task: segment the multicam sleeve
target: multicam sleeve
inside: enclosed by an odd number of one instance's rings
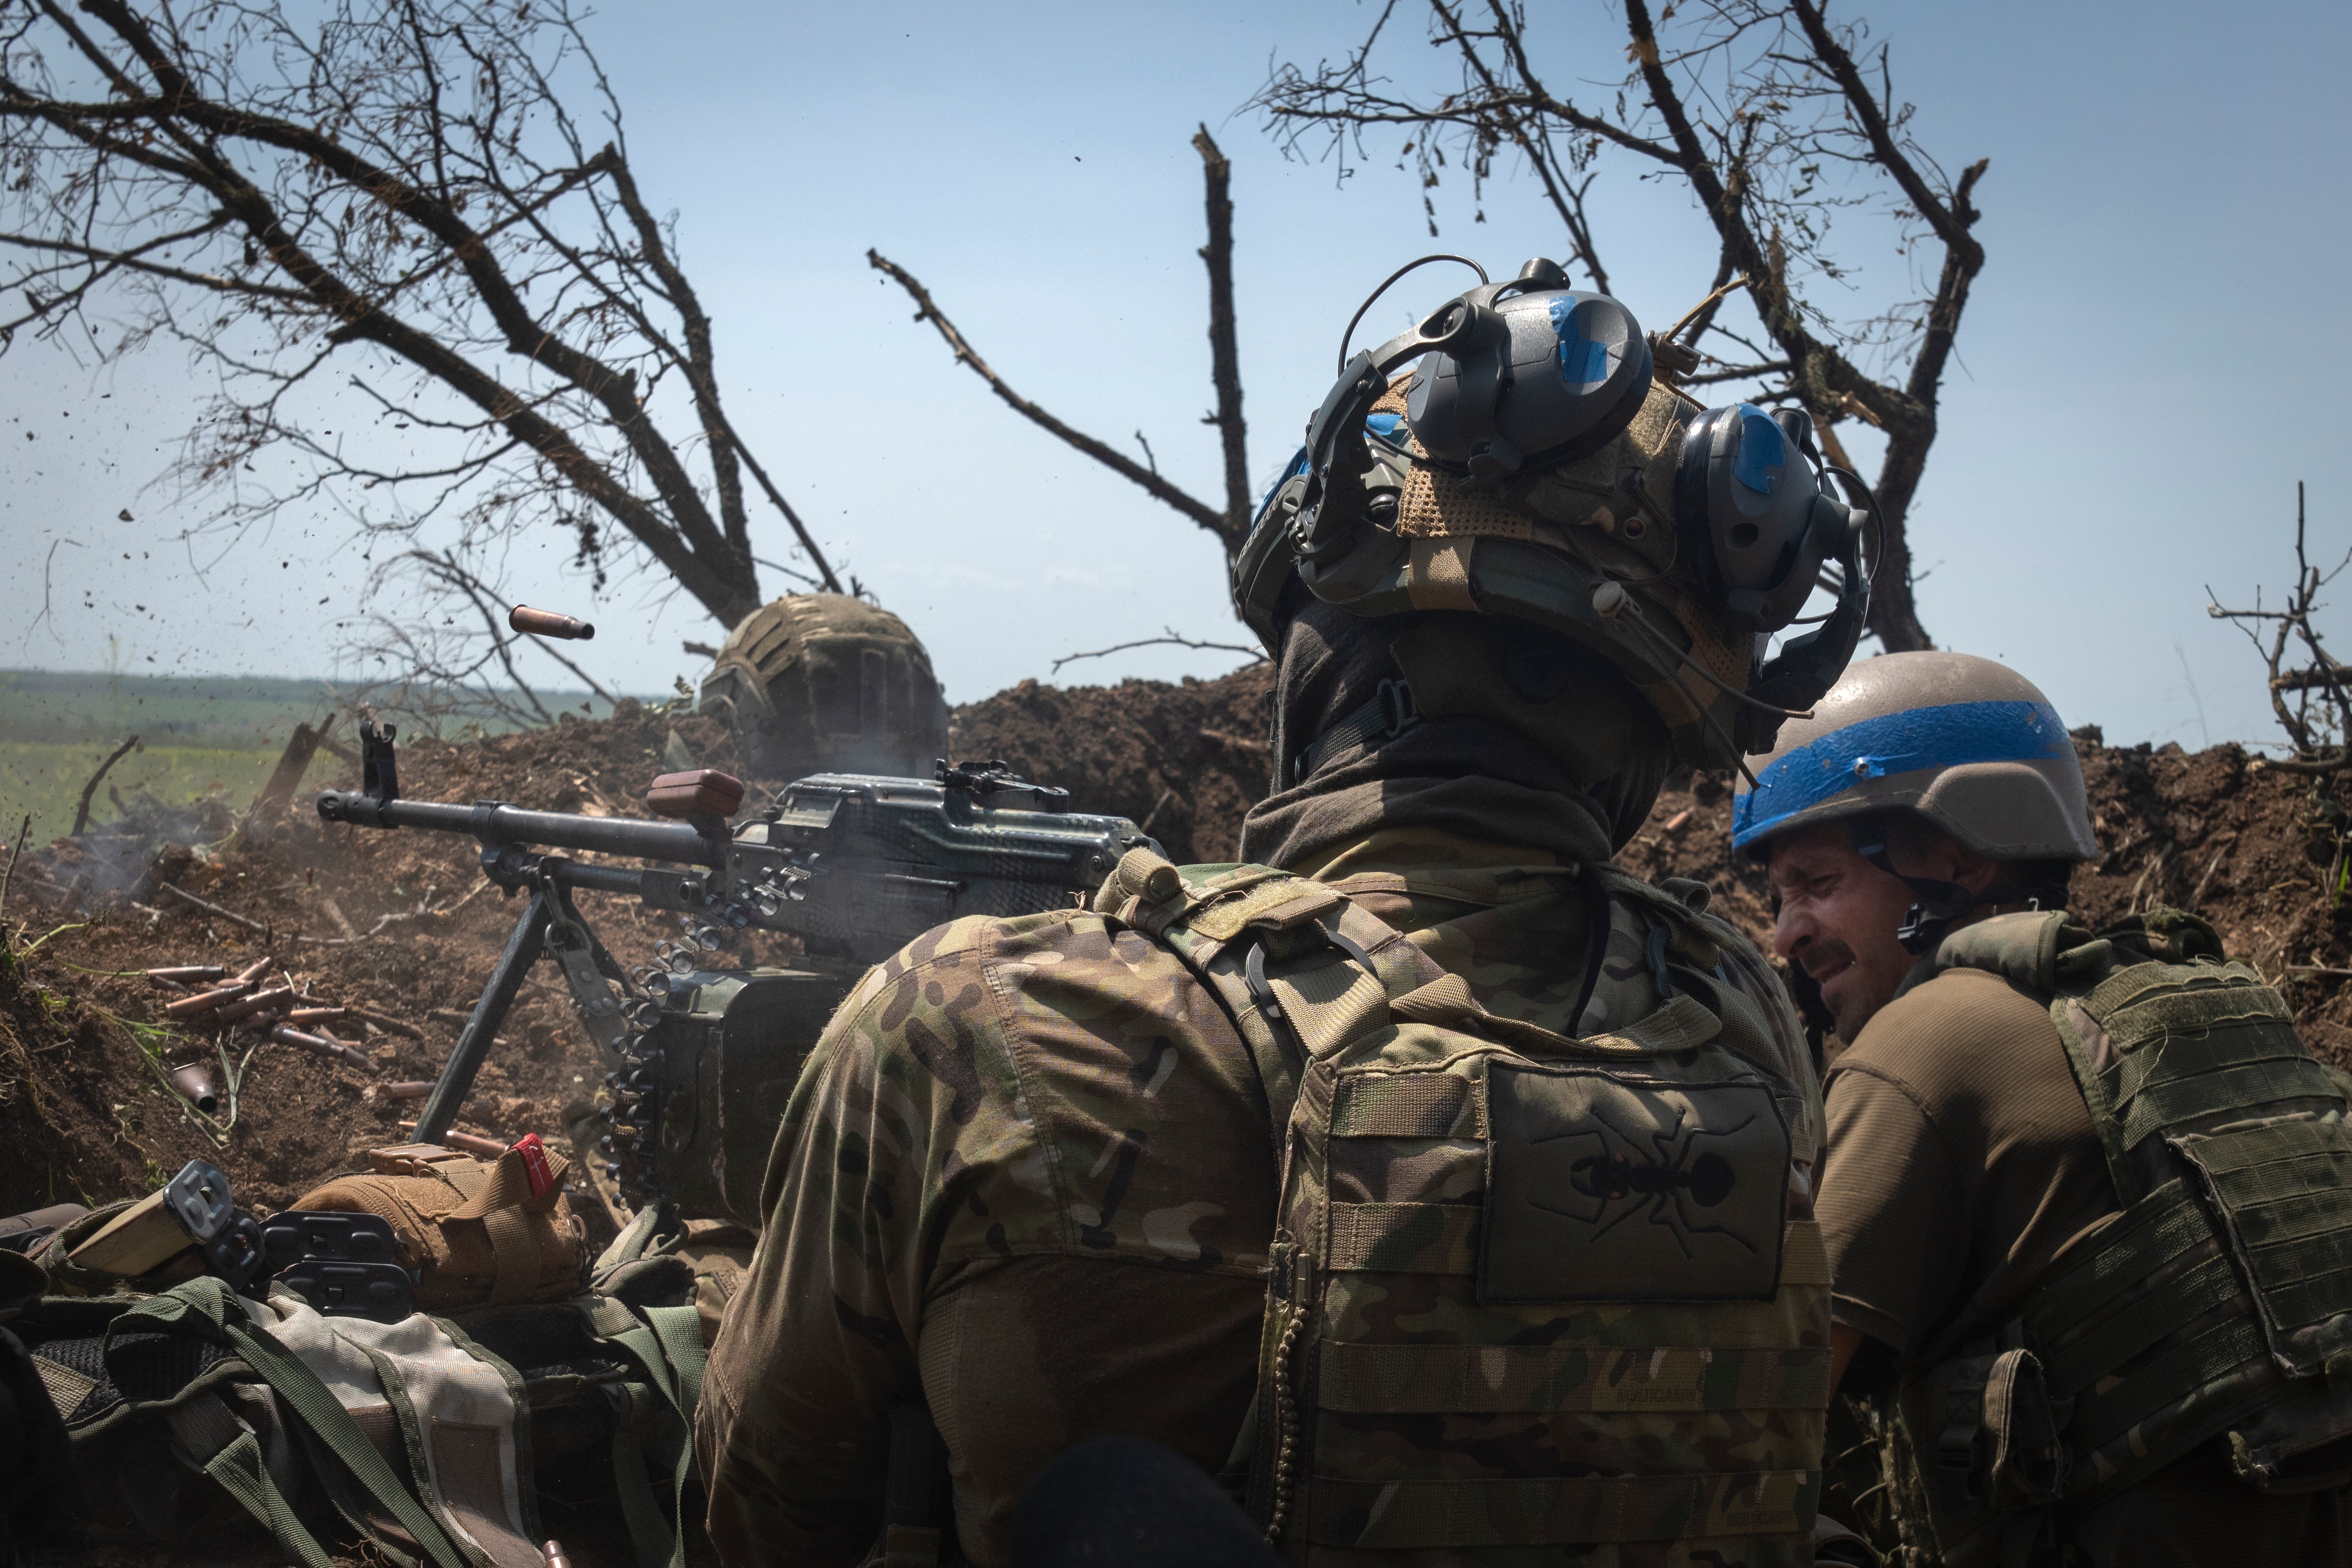
[[[1801,1145],[1818,1152],[1825,1134],[1826,1120],[1822,1086],[1799,1018],[1784,983],[1755,944],[1727,920],[1710,912],[1697,914],[1696,921],[1719,949],[1719,974],[1744,1005],[1741,1016],[1724,1019],[1728,1042],[1752,1058],[1776,1065],[1780,1074],[1796,1088],[1800,1105],[1783,1110],[1801,1110],[1802,1128],[1793,1127]]]
[[[920,1394],[915,1358],[927,1275],[924,1212],[943,1126],[934,1101],[939,1081],[912,1059],[903,1031],[908,993],[919,994],[922,969],[911,950],[875,969],[836,1013],[811,1056],[778,1132],[762,1192],[762,1237],[712,1348],[695,1426],[712,1541],[725,1563],[856,1563],[878,1531],[889,1407]]]

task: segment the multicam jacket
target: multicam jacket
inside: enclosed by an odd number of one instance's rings
[[[1074,910],[1010,921],[968,920],[938,929],[869,973],[814,1051],[781,1130],[762,1198],[765,1236],[712,1353],[697,1427],[714,1542],[730,1561],[855,1562],[876,1539],[890,1407],[925,1399],[950,1449],[959,1542],[974,1564],[1003,1563],[1013,1503],[1026,1478],[1062,1447],[1111,1430],[1158,1437],[1213,1471],[1225,1460],[1250,1409],[1276,1190],[1266,1110],[1247,1048],[1214,996],[1168,948],[1110,917]],[[1593,879],[1542,853],[1477,843],[1432,829],[1389,829],[1328,858],[1313,875],[1402,932],[1493,1015],[1572,1037],[1630,1022],[1657,1008],[1660,953],[1641,922],[1612,917],[1602,937]],[[1722,926],[1715,974],[1750,999],[1781,1076],[1801,1087],[1789,1131],[1809,1163],[1820,1125],[1819,1094],[1777,984],[1746,944]],[[1807,1332],[1826,1346],[1826,1309]]]

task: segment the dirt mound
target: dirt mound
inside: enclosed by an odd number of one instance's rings
[[[418,1102],[387,1098],[385,1084],[434,1078],[469,1013],[518,914],[482,877],[472,840],[441,834],[380,831],[320,823],[309,802],[316,788],[356,786],[349,768],[314,771],[298,805],[205,853],[173,846],[155,852],[128,895],[105,893],[110,868],[64,843],[19,869],[7,913],[34,938],[60,927],[0,981],[0,1145],[28,1156],[0,1163],[0,1214],[69,1200],[95,1203],[144,1190],[194,1156],[220,1163],[243,1201],[275,1209],[374,1147],[404,1141]],[[729,767],[732,739],[715,721],[661,716],[627,703],[611,719],[463,743],[426,740],[401,749],[402,790],[413,798],[494,799],[595,816],[641,815],[645,783],[674,763]],[[593,1097],[604,1073],[551,968],[539,967],[511,1011],[458,1127],[505,1142],[527,1131],[561,1142],[565,1105]],[[142,977],[147,967],[213,963],[234,973],[264,956],[276,961],[263,984],[291,987],[308,1004],[348,1005],[354,1014],[325,1025],[370,1056],[374,1072],[229,1029],[174,1023],[163,1010],[173,998]],[[625,962],[644,962],[674,924],[617,900],[601,900],[593,918]],[[211,1127],[161,1081],[169,1069],[200,1060],[238,1089],[233,1121],[226,1099]],[[754,932],[733,949],[750,962],[771,962],[786,949],[782,939]]]
[[[1268,712],[1272,667],[1262,662],[1214,681],[1185,680],[1180,685],[1132,679],[1110,688],[1053,688],[1030,681],[954,710],[949,735],[960,759],[1003,759],[1025,778],[1066,788],[1076,809],[1129,816],[1155,837],[1178,863],[1229,861],[1237,852],[1241,817],[1265,793],[1269,775]]]
[[[208,851],[168,848],[127,870],[68,843],[26,860],[6,905],[26,942],[64,926],[0,974],[0,1214],[73,1198],[94,1203],[146,1190],[192,1156],[223,1163],[247,1202],[278,1207],[373,1147],[402,1141],[417,1102],[387,1098],[385,1085],[435,1076],[498,957],[515,913],[484,882],[469,839],[320,824],[306,792],[356,784],[341,763],[315,769],[298,805]],[[2075,877],[2074,904],[2095,922],[2156,901],[2200,905],[2238,952],[2283,983],[2315,1045],[2352,1065],[2344,787],[2258,766],[2238,749],[2107,748],[2088,730],[2076,737],[2106,853]],[[1074,805],[1142,821],[1180,861],[1232,858],[1243,815],[1265,786],[1266,667],[1213,680],[1060,689],[1028,683],[956,710],[950,742],[960,759],[1002,758],[1027,776],[1070,789]],[[675,765],[730,766],[733,747],[719,724],[625,705],[612,719],[463,743],[425,741],[402,751],[403,792],[418,799],[504,799],[540,809],[636,816],[646,779]],[[525,986],[459,1127],[503,1142],[530,1130],[561,1140],[566,1106],[593,1096],[603,1071],[552,970],[542,965]],[[208,963],[234,972],[268,955],[273,982],[360,1011],[329,1026],[368,1054],[373,1071],[240,1034],[173,1023],[143,969]],[[1759,869],[1728,850],[1730,792],[1718,777],[1677,779],[1621,858],[1639,875],[1695,877],[1716,889],[1717,907],[1759,939],[1769,941],[1769,896]],[[242,1069],[235,1124],[220,1134],[162,1085],[169,1068],[203,1059],[223,1077]],[[673,922],[601,898],[589,913],[623,963],[645,962]],[[772,962],[790,951],[786,940],[755,933],[730,949],[737,962]]]

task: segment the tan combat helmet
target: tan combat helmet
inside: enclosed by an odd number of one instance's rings
[[[1785,721],[1773,750],[1753,765],[1754,785],[1739,785],[1733,814],[1734,846],[1761,855],[1773,837],[1794,828],[1891,810],[1915,812],[1979,854],[1999,860],[2085,860],[2098,854],[2084,781],[2071,737],[2039,689],[1999,662],[1951,651],[1886,654],[1852,666],[1816,706],[1812,718]]]
[[[946,748],[946,707],[928,652],[898,616],[854,596],[811,593],[781,597],[748,616],[728,637],[700,689],[699,711],[728,719],[736,733],[745,767],[756,776],[785,780],[823,772],[928,777]]]

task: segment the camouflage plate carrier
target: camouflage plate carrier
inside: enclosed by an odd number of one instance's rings
[[[2053,1552],[2068,1514],[2141,1483],[2206,1441],[2223,1436],[2237,1476],[2264,1492],[2334,1489],[2352,1478],[2352,1135],[2341,1083],[2297,1038],[2285,1001],[2245,963],[2225,961],[2212,927],[2192,914],[2157,909],[2091,935],[2061,912],[2000,915],[1953,932],[1931,957],[1935,972],[1964,966],[1994,972],[2049,1005],[2123,1204],[2123,1213],[2041,1285],[1999,1334],[1927,1369],[1909,1368],[1883,1427],[1881,1468],[1908,1563],[2026,1564]]]
[[[1281,1184],[1255,1407],[1229,1470],[1247,1473],[1251,1509],[1288,1562],[1420,1564],[1576,1561],[1594,1565],[1810,1563],[1830,1366],[1827,1261],[1805,1184],[1821,1124],[1818,1091],[1792,1027],[1757,1002],[1774,983],[1750,948],[1704,907],[1697,883],[1678,897],[1604,868],[1570,869],[1609,923],[1588,986],[1617,1028],[1578,1040],[1485,1010],[1465,982],[1334,889],[1255,865],[1178,868],[1140,848],[1127,855],[1097,897],[1097,910],[1161,940],[1216,992],[1241,1028],[1267,1096]]]

